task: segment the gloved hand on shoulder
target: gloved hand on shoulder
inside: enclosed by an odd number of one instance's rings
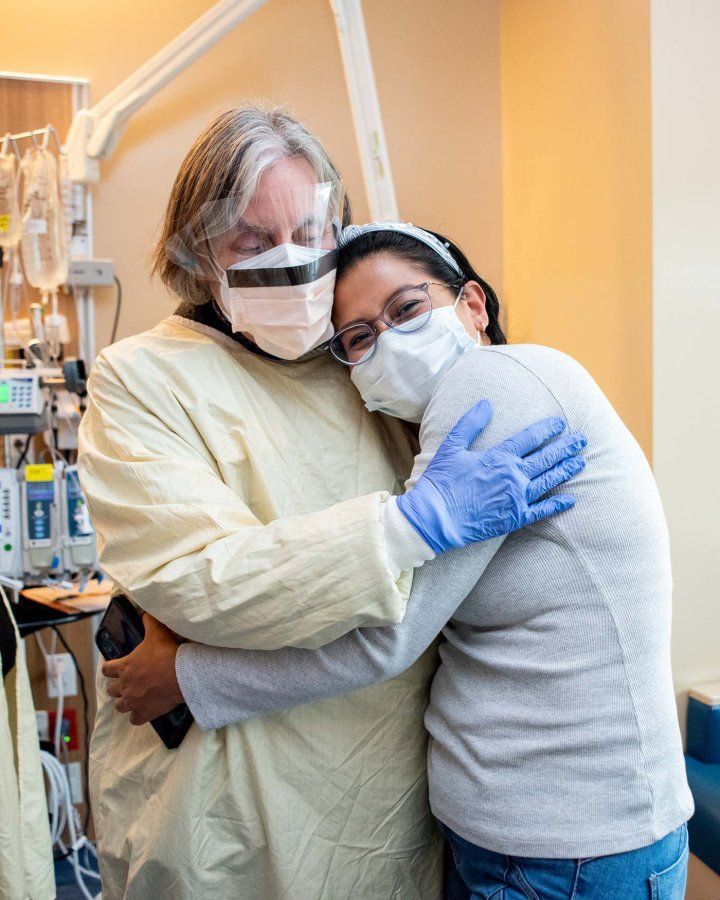
[[[492,405],[484,399],[463,416],[448,435],[413,488],[397,498],[397,506],[413,527],[436,553],[506,534],[567,510],[575,504],[574,496],[559,493],[542,499],[547,493],[580,473],[586,464],[578,454],[587,446],[586,438],[578,433],[563,435],[567,425],[563,418],[551,417],[538,421],[514,436],[487,450],[473,451],[470,447],[492,418]]]

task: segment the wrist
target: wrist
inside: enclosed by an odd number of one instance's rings
[[[177,671],[177,650],[177,646],[171,651],[169,663],[167,668],[168,674],[168,678],[166,686],[168,702],[173,702],[177,705],[184,702],[184,698],[180,686]]]
[[[413,528],[436,554],[442,553],[453,545],[447,539],[444,520],[445,516],[445,504],[442,496],[433,483],[423,476],[416,486],[406,493],[396,498],[398,508]]]

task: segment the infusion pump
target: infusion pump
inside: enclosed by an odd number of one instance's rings
[[[16,577],[22,573],[22,544],[20,510],[20,496],[17,469],[0,468],[0,574]]]
[[[43,389],[41,372],[28,369],[16,370],[8,369],[0,369],[0,434],[35,434],[48,427],[48,418],[46,398]]]
[[[95,533],[89,515],[86,501],[80,487],[76,467],[58,464],[27,465],[22,474],[15,469],[0,469],[0,574],[16,577],[43,577],[75,574],[97,568]]]
[[[58,495],[56,483],[56,473],[53,464],[35,464],[26,466],[21,483],[21,501],[23,536],[23,559],[24,571],[30,574],[59,573],[61,561],[60,556]]]
[[[90,568],[97,568],[95,532],[91,522],[87,503],[80,486],[77,470],[76,466],[65,466],[61,474],[61,513],[64,524],[62,528],[64,553],[64,571],[74,572]]]

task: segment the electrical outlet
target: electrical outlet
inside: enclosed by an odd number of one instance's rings
[[[49,741],[49,716],[47,711],[43,710],[38,710],[36,713],[36,720],[38,736],[38,741]]]
[[[61,746],[67,751],[78,750],[77,719],[76,709],[65,707],[63,711],[63,720],[61,728]],[[49,732],[54,740],[57,717],[57,713],[52,710],[49,714]]]
[[[82,803],[83,801],[82,781],[81,766],[80,762],[73,762],[65,765],[70,791],[70,799],[73,804]]]
[[[69,653],[61,653],[59,654],[48,654],[46,663],[47,693],[49,698],[58,698],[56,678],[56,667],[60,665],[62,676],[62,689],[64,698],[77,695],[77,682],[76,673],[72,659]]]

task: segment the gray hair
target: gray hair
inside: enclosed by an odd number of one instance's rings
[[[241,215],[255,192],[262,174],[281,159],[289,157],[301,157],[311,165],[320,182],[340,181],[339,173],[321,144],[305,127],[281,107],[257,106],[235,107],[221,114],[199,135],[184,160],[176,177],[167,206],[162,233],[154,250],[152,272],[159,275],[166,286],[184,301],[197,305],[207,302],[211,296],[207,283],[179,265],[168,252],[168,243],[181,229],[201,215],[204,207],[214,201],[232,198],[237,214]],[[344,226],[350,223],[350,202],[345,198],[342,217]]]

